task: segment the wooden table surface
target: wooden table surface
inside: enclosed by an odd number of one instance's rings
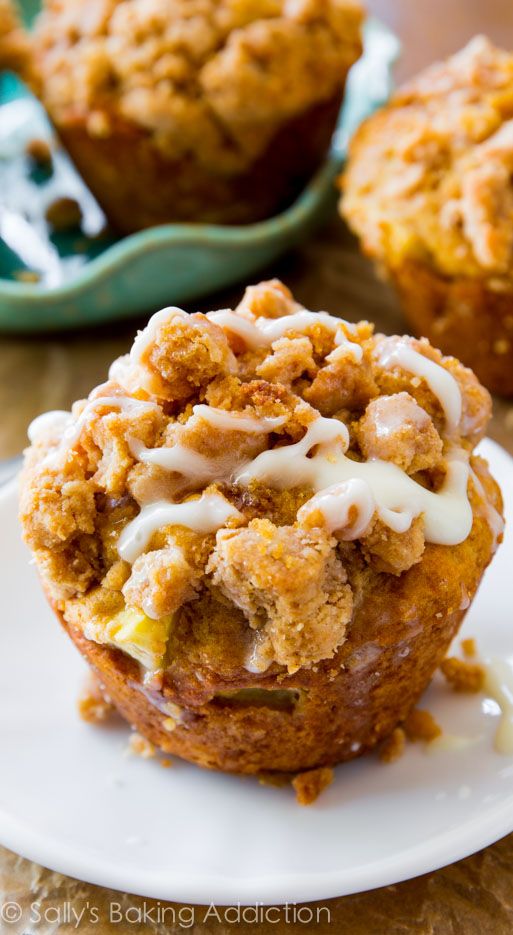
[[[330,923],[324,914],[321,922],[292,926],[282,922],[230,926],[226,920],[206,919],[204,911],[196,909],[194,932],[220,933],[234,930],[261,935],[266,932],[309,931],[372,935],[405,932],[464,935],[504,935],[513,931],[513,835],[480,853],[448,868],[393,887],[325,903],[330,912]],[[46,337],[0,339],[0,398],[4,415],[0,424],[0,458],[14,457],[23,449],[27,422],[47,408],[66,408],[104,378],[111,359],[127,350],[139,323],[132,323],[84,332]],[[361,317],[375,320],[380,330],[392,333],[405,329],[394,296],[374,275],[368,263],[358,253],[351,237],[336,218],[309,243],[262,274],[280,276],[307,307],[318,308],[356,320]],[[477,32],[485,32],[501,45],[513,48],[513,0],[370,0],[367,6],[393,27],[403,41],[403,56],[396,70],[402,79],[435,58],[459,47]],[[31,902],[40,898],[48,908],[66,903],[98,905],[103,922],[89,929],[85,923],[78,931],[99,933],[118,932],[178,933],[184,930],[177,913],[176,925],[131,924],[127,927],[108,924],[108,902],[119,897],[97,888],[76,883],[39,868],[0,848],[0,907],[5,900],[17,900],[27,913]],[[497,400],[490,434],[513,453],[513,406]],[[71,924],[8,925],[0,922],[0,933],[38,932],[65,935],[77,930]],[[227,307],[236,301],[243,287],[211,297],[200,308]],[[141,906],[142,901],[125,895],[125,905]]]

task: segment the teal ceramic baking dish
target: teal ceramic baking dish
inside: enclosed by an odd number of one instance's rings
[[[105,223],[102,213],[62,150],[54,148],[54,171],[51,178],[37,178],[29,169],[24,151],[27,141],[38,136],[53,142],[52,131],[41,107],[11,75],[0,76],[0,328],[3,332],[38,332],[96,324],[134,316],[162,305],[186,303],[248,277],[309,235],[333,208],[336,198],[334,182],[344,160],[348,139],[360,121],[388,98],[392,86],[391,68],[400,48],[397,38],[376,20],[370,20],[365,29],[365,54],[350,74],[344,106],[328,159],[295,203],[281,214],[258,224],[230,227],[202,224],[171,224],[155,227],[118,240],[98,235]],[[81,202],[84,229],[74,234],[51,235],[44,219],[45,207],[55,198],[66,193]],[[30,12],[27,0],[24,11]]]

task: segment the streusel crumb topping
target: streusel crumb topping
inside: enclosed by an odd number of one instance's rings
[[[197,159],[228,173],[239,171],[264,151],[277,127],[315,104],[327,100],[342,89],[347,70],[360,55],[362,10],[356,0],[123,0],[96,0],[85,4],[79,0],[47,0],[35,35],[35,60],[45,104],[56,121],[85,117],[90,134],[104,137],[116,132],[119,122],[134,125],[150,135],[165,154],[171,152],[175,158],[194,152]]]
[[[22,484],[21,514],[25,535],[50,598],[71,626],[79,628],[87,638],[125,651],[152,672],[165,667],[169,646],[183,640],[199,641],[202,653],[224,665],[224,650],[248,671],[261,672],[274,665],[292,672],[332,657],[345,639],[355,604],[370,577],[405,574],[417,563],[430,543],[448,547],[467,538],[475,515],[484,516],[496,541],[501,538],[501,518],[480,480],[482,467],[471,451],[486,430],[491,400],[472,373],[453,358],[445,358],[424,340],[375,336],[370,326],[303,309],[284,285],[275,280],[248,288],[237,309],[189,315],[177,308],[162,309],[136,338],[131,353],[112,364],[109,380],[67,412],[46,413],[32,424]]]
[[[359,130],[351,145],[351,157],[343,184],[342,211],[362,240],[366,251],[395,268],[408,258],[431,264],[442,274],[498,279],[512,283],[513,262],[513,55],[492,45],[484,36],[474,38],[464,49],[444,62],[435,64],[397,92],[386,107],[368,120]]]

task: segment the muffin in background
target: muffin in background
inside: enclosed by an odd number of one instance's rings
[[[115,228],[126,233],[169,221],[197,221],[228,224],[253,222],[277,213],[296,197],[326,156],[339,111],[347,73],[361,53],[362,7],[354,0],[99,0],[85,4],[79,0],[46,0],[33,34],[32,55],[33,84],[75,164]]]
[[[283,284],[273,281],[249,287],[236,309],[189,315],[176,307],[160,310],[136,339],[130,354],[113,363],[107,381],[67,412],[48,413],[33,422],[21,485],[20,514],[26,542],[32,550],[46,596],[63,626],[124,718],[152,744],[206,767],[235,772],[302,772],[348,760],[371,749],[404,721],[444,657],[502,537],[502,498],[484,460],[472,452],[488,426],[491,398],[470,371],[423,340],[375,335],[368,321],[355,324],[301,307]]]
[[[446,62],[434,64],[395,94],[388,104],[364,123],[352,141],[348,166],[342,180],[341,212],[361,241],[364,250],[396,286],[410,326],[449,354],[459,356],[491,391],[513,396],[513,54],[494,47],[487,38],[479,36]]]

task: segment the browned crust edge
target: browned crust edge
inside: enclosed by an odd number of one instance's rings
[[[80,631],[68,626],[55,606],[58,618],[123,717],[138,731],[162,750],[208,768],[251,774],[264,771],[297,772],[347,761],[371,749],[405,719],[418,700],[444,656],[465,615],[466,594],[472,599],[492,555],[492,536],[485,517],[477,515],[469,538],[456,547],[427,546],[422,562],[401,576],[379,575],[357,603],[348,638],[333,659],[289,675],[283,673],[256,675],[242,670],[229,682],[210,671],[209,700],[205,701],[205,684],[195,681],[194,672],[187,674],[188,684],[182,685],[183,671],[174,673],[171,663],[162,693],[150,697],[143,693],[138,664],[123,653],[87,640]],[[292,712],[251,705],[244,707],[227,706],[212,698],[217,692],[244,687],[295,689],[301,697]],[[161,709],[166,700],[182,707],[182,717],[171,733],[163,723],[170,716]],[[480,476],[500,507],[500,496],[494,482],[485,471]]]
[[[398,291],[404,313],[410,326],[420,335],[425,336],[445,353],[457,357],[474,371],[482,383],[491,391],[499,395],[513,396],[513,284],[510,290],[493,290],[486,278],[443,277],[427,265],[410,259],[401,266],[388,270],[388,275]]]
[[[179,159],[166,158],[155,146],[150,135],[135,124],[111,116],[111,133],[104,137],[92,137],[87,130],[87,120],[84,116],[70,113],[65,119],[56,120],[55,125],[61,140],[86,183],[103,208],[112,227],[125,234],[152,226],[175,221],[246,225],[272,216],[290,205],[300,193],[325,158],[338,117],[346,77],[342,73],[337,92],[329,99],[315,105],[281,126],[273,136],[265,150],[245,172],[229,174],[218,172],[215,165],[206,166],[197,161],[193,153]]]

